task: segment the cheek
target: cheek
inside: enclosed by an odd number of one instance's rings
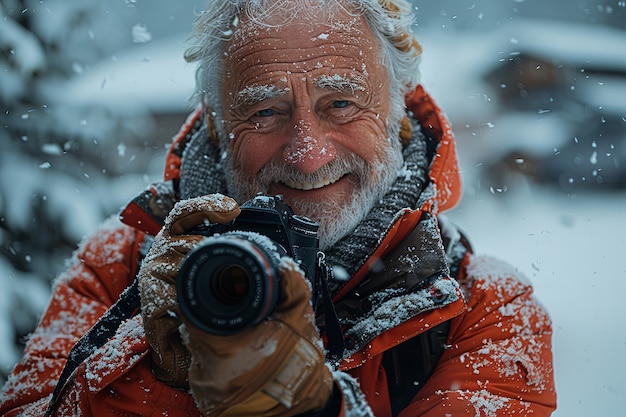
[[[239,169],[243,172],[245,176],[251,178],[255,177],[259,170],[269,161],[277,157],[281,157],[282,153],[282,147],[275,141],[268,140],[265,138],[257,137],[260,135],[248,134],[242,134],[240,135],[235,135],[235,139],[232,139],[230,148],[235,165]]]
[[[388,132],[384,120],[375,114],[367,116],[346,125],[342,126],[342,146],[346,149],[369,162],[377,161],[383,152],[388,146]]]

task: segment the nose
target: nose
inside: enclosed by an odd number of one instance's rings
[[[336,157],[336,150],[329,136],[321,127],[319,122],[313,117],[306,118],[308,119],[301,118],[294,123],[291,139],[289,143],[284,150],[283,155],[284,161],[303,172],[309,173],[315,171],[332,160]]]

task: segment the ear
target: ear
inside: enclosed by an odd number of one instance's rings
[[[403,146],[407,146],[410,141],[412,137],[413,132],[412,131],[412,125],[410,120],[406,115],[400,122],[400,133],[399,131],[400,140]]]
[[[214,145],[219,148],[220,144],[215,127],[214,113],[208,106],[204,105],[205,122],[207,127],[207,132]]]

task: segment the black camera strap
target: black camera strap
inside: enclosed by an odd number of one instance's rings
[[[325,256],[323,252],[318,252],[318,260],[316,282],[314,288],[314,294],[319,293],[315,287],[320,286],[323,303],[324,313],[324,322],[327,341],[327,359],[333,368],[337,369],[343,358],[345,347],[343,333],[334,305],[328,285],[329,280],[332,279],[332,271],[325,262]]]
[[[122,322],[133,316],[140,306],[140,298],[137,279],[133,281],[122,293],[119,298],[103,315],[75,344],[70,351],[67,360],[48,405],[44,417],[48,417],[52,416],[64,392],[75,377],[78,367],[91,355],[98,349],[104,345],[115,333]]]

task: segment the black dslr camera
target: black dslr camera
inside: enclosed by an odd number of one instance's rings
[[[309,279],[315,277],[318,248],[318,223],[308,218],[296,215],[281,197],[259,195],[241,206],[241,214],[231,224],[215,224],[199,226],[190,233],[207,237],[184,258],[176,283],[179,304],[182,314],[195,326],[211,334],[222,335],[234,334],[263,320],[272,311],[279,299],[279,270],[281,257],[290,256],[299,264]]]

